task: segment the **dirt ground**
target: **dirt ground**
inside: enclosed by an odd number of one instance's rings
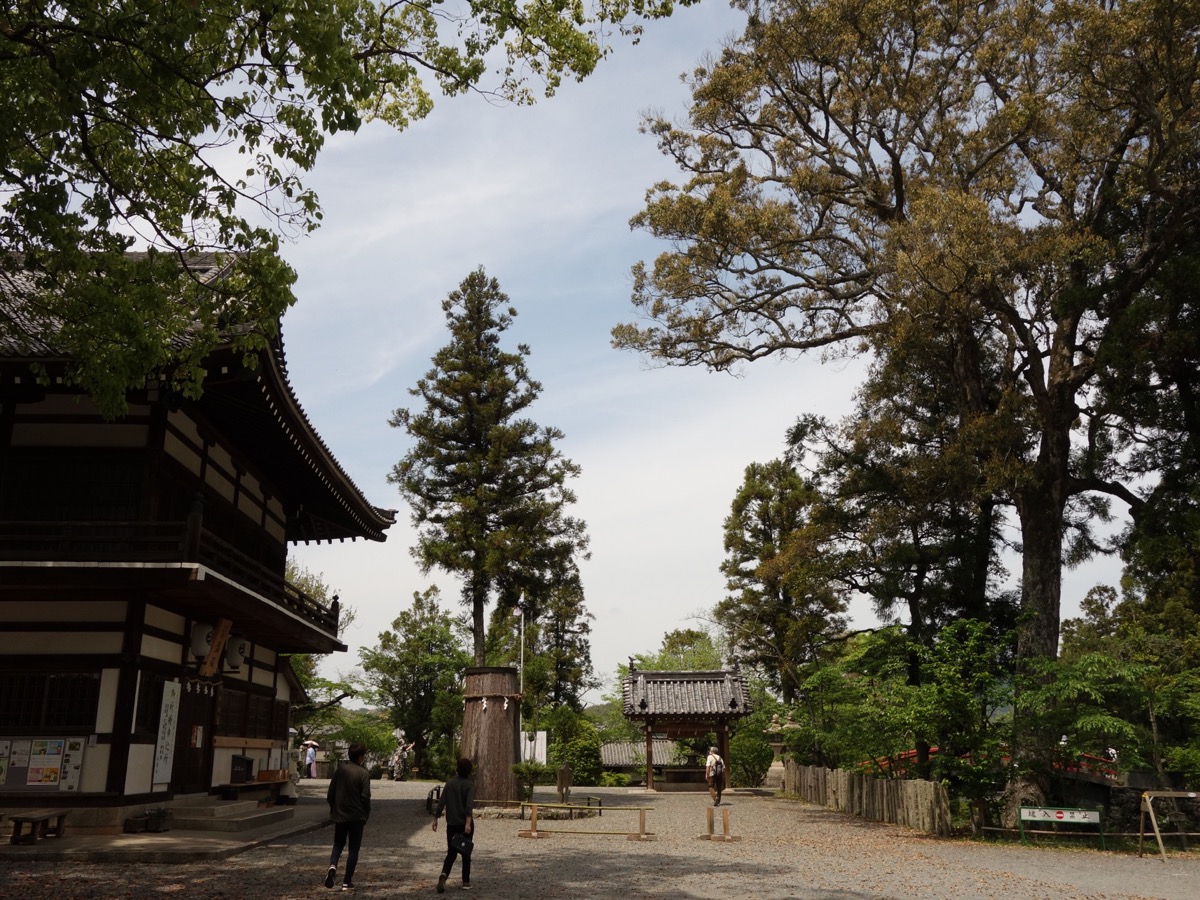
[[[1190,900],[1200,899],[1200,853],[1172,854],[1165,863],[1157,856],[1098,851],[1085,838],[1078,849],[1063,850],[935,839],[895,827],[873,824],[802,803],[731,792],[716,817],[728,808],[734,842],[699,840],[706,831],[707,794],[648,794],[634,789],[576,789],[574,801],[586,794],[603,797],[604,816],[543,824],[556,830],[537,840],[517,836],[529,824],[510,818],[480,818],[477,830],[472,895],[493,898],[674,898],[832,898],[836,900],[875,898],[1003,898],[1009,900],[1092,898],[1164,898]],[[322,886],[333,829],[323,828],[257,846],[224,860],[173,865],[0,860],[0,897],[64,900],[68,898],[305,898],[332,893]],[[445,849],[443,832],[433,833],[425,806],[428,783],[376,781],[374,803],[355,882],[359,896],[396,897],[433,894]],[[622,833],[637,829],[637,811],[620,807],[651,806],[646,818],[652,841],[628,841]],[[302,804],[321,804],[326,782],[301,782]],[[446,894],[461,894],[457,866]],[[615,834],[586,834],[601,829]]]

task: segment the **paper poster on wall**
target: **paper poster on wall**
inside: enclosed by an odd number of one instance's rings
[[[0,759],[0,785],[4,785],[7,780],[7,772],[9,763],[9,759]]]
[[[26,780],[26,785],[55,785],[60,783],[65,740],[42,740],[32,740]]]
[[[81,774],[84,751],[84,740],[80,738],[66,739],[59,789],[65,791],[78,791]]]
[[[7,740],[0,740],[0,759],[8,760],[11,750],[11,741]]]
[[[12,743],[12,750],[10,760],[10,767],[16,769],[29,767],[30,763],[31,741],[25,740],[19,740]]]
[[[156,748],[153,778],[154,783],[170,782],[172,772],[176,730],[179,710],[180,684],[176,682],[164,682],[158,739]]]

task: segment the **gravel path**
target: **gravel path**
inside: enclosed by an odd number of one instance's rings
[[[546,828],[636,830],[637,814],[609,807],[647,805],[652,841],[638,842],[611,835],[553,834],[539,841],[516,836],[528,824],[507,817],[479,820],[472,895],[493,898],[678,898],[829,898],[833,900],[1003,898],[1010,900],[1091,898],[1196,900],[1200,895],[1200,856],[1144,857],[1085,849],[1062,851],[937,840],[902,829],[865,822],[802,803],[734,793],[725,796],[737,842],[698,841],[705,829],[707,794],[651,794],[629,789],[577,789],[603,798],[607,811],[602,818],[540,824]],[[64,900],[68,898],[305,898],[330,894],[321,886],[332,830],[325,828],[252,849],[223,861],[170,866],[11,861],[0,863],[0,897]],[[432,833],[424,801],[431,784],[374,782],[375,801],[356,878],[358,895],[374,897],[433,895],[444,847],[443,833]],[[322,803],[325,782],[301,782],[302,803]],[[446,895],[463,897],[455,868]]]

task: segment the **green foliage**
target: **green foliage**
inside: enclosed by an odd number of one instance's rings
[[[340,723],[338,729],[327,737],[331,739],[348,743],[361,742],[367,749],[367,767],[380,765],[389,759],[395,743],[392,733],[392,725],[389,717],[386,713],[373,710],[342,710],[340,716]]]
[[[517,777],[522,789],[522,798],[532,800],[534,785],[555,783],[554,778],[554,771],[550,766],[534,761],[525,761],[512,765],[512,771]]]
[[[576,575],[575,556],[586,552],[585,523],[566,514],[576,497],[567,484],[580,470],[556,448],[563,432],[521,417],[539,396],[542,385],[531,379],[525,363],[529,348],[519,344],[516,353],[502,350],[499,342],[517,314],[496,282],[479,269],[469,275],[442,303],[451,341],[434,355],[433,366],[409,393],[425,401],[423,410],[396,409],[389,424],[405,430],[415,443],[388,476],[409,504],[419,537],[412,553],[425,572],[437,567],[462,579],[462,598],[471,616],[475,665],[485,665],[487,654],[484,609],[494,599],[500,616],[511,611],[523,597],[536,619],[552,591],[571,582]]]
[[[730,594],[715,608],[714,617],[729,637],[733,659],[762,671],[786,702],[794,701],[802,666],[815,658],[818,644],[845,627],[846,590],[839,588],[822,565],[823,555],[812,553],[812,533],[807,529],[809,512],[817,494],[788,461],[776,460],[766,464],[750,464],[724,524],[726,558],[721,567]]]
[[[523,658],[523,718],[534,728],[546,710],[566,705],[577,711],[582,710],[582,697],[589,690],[599,685],[592,666],[590,649],[591,613],[585,609],[582,586],[577,571],[572,570],[564,582],[547,585],[549,589],[543,603],[527,596],[518,609],[497,608],[493,611],[487,637],[487,660],[489,665],[518,665]],[[524,653],[521,654],[522,608],[524,612]]]
[[[863,577],[885,579],[878,592],[919,627],[931,600],[948,597],[975,618],[990,618],[984,599],[995,533],[994,504],[1010,505],[1019,521],[1022,561],[1017,656],[1026,670],[1058,653],[1062,565],[1078,563],[1101,546],[1091,527],[1107,518],[1112,497],[1142,512],[1142,485],[1154,486],[1136,557],[1163,597],[1194,600],[1195,446],[1196,326],[1194,297],[1195,249],[1197,133],[1192,113],[1200,96],[1200,34],[1175,4],[1101,2],[957,4],[935,0],[855,3],[738,3],[748,13],[745,32],[694,72],[690,121],[679,125],[653,116],[644,125],[683,174],[678,184],[658,182],[632,224],[665,241],[666,251],[633,270],[633,304],[643,320],[614,328],[614,343],[662,363],[726,370],[770,355],[875,353],[878,364],[863,397],[899,397],[870,426],[871,464],[846,513],[861,546],[886,558]],[[1019,721],[1038,710],[1018,696],[1013,754],[1045,756],[1047,733]],[[920,580],[945,550],[955,555],[930,596]],[[890,478],[904,502],[870,504]],[[922,516],[923,504],[953,517]],[[1150,46],[1172,46],[1172,53],[1147,54]],[[922,641],[948,620],[930,622]],[[913,589],[921,604],[903,610]]]
[[[403,729],[408,740],[415,744],[416,764],[425,775],[440,772],[448,759],[453,770],[454,737],[462,718],[462,674],[471,661],[457,634],[455,618],[439,609],[437,588],[431,588],[422,593],[414,593],[412,607],[396,617],[390,630],[380,633],[377,647],[360,649],[363,689],[371,702],[388,710],[394,727]]]
[[[599,785],[603,787],[629,787],[632,783],[632,777],[628,774],[605,771],[601,773]]]
[[[4,5],[0,62],[0,250],[38,274],[38,294],[22,317],[0,316],[0,333],[24,343],[43,340],[72,361],[67,377],[88,389],[111,415],[124,411],[125,389],[140,387],[153,372],[187,394],[198,392],[204,355],[226,340],[242,351],[262,346],[292,301],[293,272],[278,257],[279,236],[306,233],[321,220],[320,201],[304,181],[329,135],[356,131],[366,119],[380,119],[401,130],[431,112],[434,95],[480,90],[519,104],[533,101],[532,81],[552,95],[563,78],[584,78],[611,48],[612,30],[636,34],[638,21],[668,16],[675,0],[615,0],[590,7],[530,0],[478,0],[458,10],[441,3],[383,4],[367,0],[211,0],[195,3],[63,1]],[[189,253],[218,253],[228,277],[208,284],[179,274],[178,263]],[[123,255],[135,237],[158,252],[136,261]]]
[[[762,733],[749,730],[740,730],[730,739],[730,784],[735,787],[757,787],[762,784],[774,759],[774,753],[767,738]]]
[[[555,769],[567,763],[573,770],[573,784],[581,786],[599,785],[602,772],[601,741],[600,735],[592,725],[584,719],[578,718],[573,731],[562,737],[557,736],[552,740],[548,749],[548,755]]]

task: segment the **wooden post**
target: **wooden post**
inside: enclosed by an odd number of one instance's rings
[[[653,735],[651,726],[648,722],[645,726],[645,734],[646,750],[645,754],[646,762],[646,782],[647,790],[654,790],[653,755]]]
[[[489,801],[520,801],[520,786],[512,768],[519,758],[519,672],[513,667],[480,667],[467,669],[465,675],[465,703],[461,753],[473,761],[477,802],[484,806]]]
[[[212,633],[211,643],[205,659],[201,665],[198,674],[202,677],[212,677],[219,669],[221,661],[224,655],[226,645],[229,639],[232,626],[232,621],[228,619],[219,619]]]
[[[730,810],[727,808],[722,808],[722,822],[724,839],[727,841],[731,840],[730,821]]]
[[[714,832],[714,814],[715,810],[711,807],[706,807],[707,819],[707,836],[710,841],[713,838]]]
[[[644,839],[646,834],[646,809],[642,807],[639,811],[639,839]]]

